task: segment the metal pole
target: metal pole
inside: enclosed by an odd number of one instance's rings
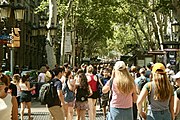
[[[14,54],[14,49],[12,48],[10,48],[10,70],[13,76],[14,71],[13,66],[14,68],[14,56],[13,58]]]
[[[6,71],[6,66],[7,68],[6,61],[6,45],[3,44],[3,60],[2,67],[3,71]]]

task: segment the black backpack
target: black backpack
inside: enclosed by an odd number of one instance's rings
[[[139,90],[142,90],[143,86],[148,82],[146,77],[139,77],[140,79],[139,83],[138,81],[138,86]]]
[[[49,104],[47,105],[52,104],[53,104],[55,97],[57,97],[57,94],[55,93],[56,91],[54,87],[54,83],[52,80],[50,81],[49,82],[42,85],[39,92],[39,99],[42,105]]]

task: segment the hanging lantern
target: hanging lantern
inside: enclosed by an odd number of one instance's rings
[[[18,4],[14,6],[14,10],[15,18],[16,20],[21,21],[23,19],[24,19],[25,6],[24,8],[23,5],[18,3]]]
[[[4,2],[0,4],[0,9],[1,17],[4,18],[9,18],[10,17],[11,9],[11,5],[9,3],[5,2]]]

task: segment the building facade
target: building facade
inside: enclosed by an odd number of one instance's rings
[[[33,69],[39,69],[41,65],[42,65],[46,64],[47,60],[46,59],[46,53],[45,48],[46,42],[45,44],[46,37],[41,35],[41,37],[38,32],[36,36],[34,36],[32,35],[32,31],[34,28],[35,25],[37,30],[39,25],[40,16],[39,14],[35,14],[35,10],[39,4],[40,4],[41,0],[10,0],[9,2],[14,4],[21,3],[25,8],[24,19],[21,21],[19,21],[15,20],[14,15],[12,9],[11,11],[10,18],[7,18],[6,20],[6,24],[3,22],[0,23],[0,29],[2,33],[4,26],[4,24],[7,29],[6,33],[11,33],[11,29],[14,28],[20,28],[20,47],[18,47],[12,48],[7,46],[7,44],[0,44],[0,65],[6,64],[5,68],[10,70],[10,62],[13,62],[13,68],[16,66],[19,66],[20,68]],[[11,56],[11,50],[13,50],[12,59]],[[1,20],[3,19],[2,17]]]

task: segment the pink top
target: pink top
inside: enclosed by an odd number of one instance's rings
[[[125,94],[119,91],[115,82],[113,80],[112,89],[113,93],[112,94],[112,99],[110,103],[110,106],[116,108],[129,108],[133,106],[133,101],[132,97],[133,89],[131,93],[127,94]],[[106,86],[110,86],[110,82],[109,80],[106,84]]]

